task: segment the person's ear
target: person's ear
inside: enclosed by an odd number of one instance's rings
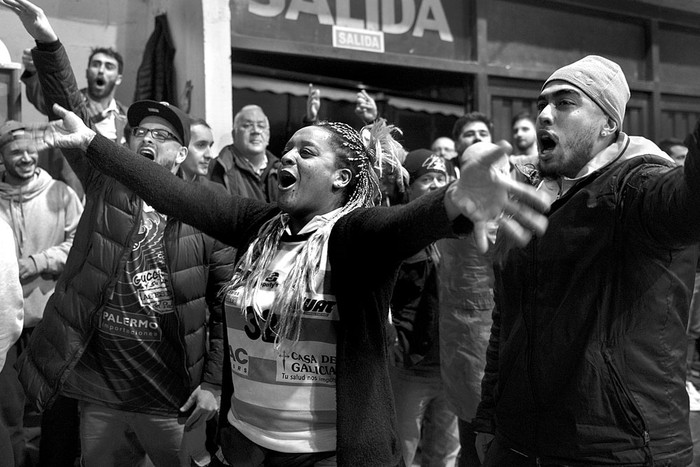
[[[188,148],[182,145],[175,159],[175,163],[179,165],[180,164],[186,159],[188,152]]]
[[[117,86],[121,84],[122,80],[122,74],[119,74],[117,77],[116,81],[115,79],[115,86]]]
[[[618,126],[616,122],[611,118],[608,117],[607,121],[603,128],[601,132],[601,136],[604,137],[615,134],[618,130]]]
[[[339,169],[334,172],[333,179],[333,189],[342,189],[346,187],[350,182],[352,178],[352,172],[346,168],[342,168],[344,169]]]

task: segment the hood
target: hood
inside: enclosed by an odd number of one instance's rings
[[[10,223],[14,234],[18,257],[24,257],[24,248],[26,236],[26,230],[24,210],[24,203],[36,197],[48,189],[53,181],[52,177],[48,173],[37,167],[36,177],[26,185],[16,186],[0,181],[0,199],[8,201],[8,207],[10,218]]]
[[[16,186],[18,185],[11,185],[3,181],[0,181],[0,199],[13,200],[17,202],[32,199],[40,194],[48,188],[53,180],[51,176],[45,171],[40,168],[37,168],[36,173],[36,177],[26,185]]]

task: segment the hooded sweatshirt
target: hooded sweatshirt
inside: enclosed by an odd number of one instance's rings
[[[0,284],[3,284],[0,288],[0,371],[3,368],[8,350],[19,337],[22,331],[23,319],[23,304],[17,263],[13,254],[15,247],[11,229],[8,224],[0,220]]]
[[[58,276],[63,270],[68,253],[72,245],[74,235],[83,207],[77,195],[68,185],[52,178],[47,172],[38,168],[34,177],[27,185],[11,185],[5,182],[4,173],[0,185],[0,217],[10,225],[14,234],[17,258],[32,258],[39,274],[22,279],[25,316],[24,327],[28,328],[36,325],[43,315],[43,311],[48,299],[53,293]]]

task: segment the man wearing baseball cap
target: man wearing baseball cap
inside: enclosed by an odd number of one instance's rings
[[[77,149],[63,152],[86,189],[86,206],[64,271],[44,314],[20,363],[20,377],[28,397],[44,410],[60,399],[80,401],[81,464],[89,467],[144,463],[146,456],[157,466],[183,465],[190,462],[180,458],[184,432],[202,424],[217,413],[223,360],[222,303],[218,293],[232,275],[233,250],[188,225],[157,212],[126,187],[94,169]],[[139,101],[132,104],[126,114],[131,129],[129,148],[175,174],[186,155],[190,137],[190,118],[177,107],[164,102]],[[27,1],[16,6],[36,18],[30,32],[38,44],[32,52],[48,108],[56,102],[78,114],[88,124],[92,124],[64,49],[42,11]]]
[[[696,260],[694,249],[700,238],[700,125],[686,141],[690,151],[685,167],[679,167],[651,141],[621,132],[630,91],[621,67],[601,56],[589,56],[555,71],[543,85],[538,100],[537,134],[539,149],[538,170],[544,178],[539,188],[551,193],[548,231],[523,249],[501,252],[502,260],[496,264],[496,307],[480,404],[475,423],[478,450],[492,438],[483,466],[585,465],[689,465],[692,459],[685,380],[686,328]],[[468,151],[483,151],[488,145],[473,145]]]
[[[438,297],[438,273],[439,257],[435,243],[431,244],[403,262],[398,274],[391,301],[392,319],[392,328],[395,338],[390,350],[391,358],[390,374],[396,407],[397,427],[404,463],[408,466],[412,466],[419,444],[421,448],[421,460],[426,465],[454,466],[459,452],[459,441],[456,416],[448,406],[441,380],[438,320],[439,316]],[[447,184],[447,170],[444,158],[426,149],[417,149],[408,153],[403,165],[409,176],[409,184],[406,192],[408,202]]]
[[[4,165],[4,171],[0,172],[0,219],[9,225],[14,235],[14,259],[19,269],[16,281],[21,280],[24,303],[24,328],[18,341],[7,354],[8,363],[0,373],[0,421],[11,431],[15,458],[21,460],[27,455],[25,439],[29,436],[23,424],[25,413],[25,396],[14,364],[25,348],[35,327],[41,319],[47,302],[53,293],[59,276],[64,269],[83,208],[77,194],[66,184],[53,178],[37,165],[38,155],[31,145],[24,123],[10,120],[0,125],[0,160]]]

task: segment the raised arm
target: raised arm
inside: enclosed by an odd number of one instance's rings
[[[37,6],[26,0],[2,0],[0,5],[12,10],[18,17],[29,34],[35,39],[37,46],[32,51],[33,64],[36,70],[36,75],[43,98],[41,105],[46,108],[38,110],[46,112],[50,120],[58,118],[52,111],[52,106],[56,103],[80,116],[86,124],[90,124],[90,116],[86,105],[85,98],[78,88],[70,61],[64,49],[43,10]],[[84,187],[88,187],[90,171],[87,162],[82,157],[82,153],[68,147],[64,154],[82,183]]]
[[[227,244],[239,247],[255,234],[262,223],[278,212],[276,206],[255,200],[231,195],[219,184],[202,184],[186,182],[178,177],[173,177],[169,170],[98,134],[73,113],[54,104],[53,112],[63,118],[52,122],[29,126],[27,130],[39,150],[46,147],[79,148],[94,167],[101,172],[116,179],[161,213],[175,217]]]
[[[684,167],[669,168],[664,166],[653,166],[637,172],[627,184],[624,195],[628,214],[638,221],[633,224],[649,235],[653,243],[667,247],[680,247],[690,244],[700,242],[700,121],[698,121],[693,131],[686,139],[685,143],[688,148],[688,153]],[[628,202],[629,196],[634,201]]]

